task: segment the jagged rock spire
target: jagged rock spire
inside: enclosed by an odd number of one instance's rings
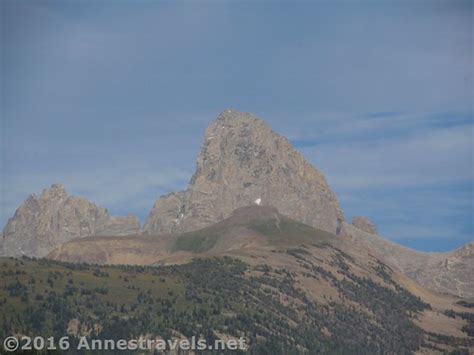
[[[140,222],[135,216],[115,217],[109,215],[106,209],[97,206],[86,199],[69,196],[63,185],[57,183],[44,190],[40,196],[30,195],[9,220],[4,228],[0,242],[0,255],[11,256],[19,256],[24,255],[38,257],[42,257],[46,255],[57,246],[73,239],[94,235],[124,235],[135,234],[140,231]]]
[[[184,232],[201,228],[219,221],[229,216],[236,208],[253,205],[258,199],[262,205],[274,206],[283,214],[302,222],[330,232],[336,233],[344,217],[335,195],[328,185],[324,175],[307,162],[301,154],[295,150],[286,138],[276,133],[262,120],[252,114],[229,110],[225,110],[207,128],[201,150],[197,160],[196,171],[192,177],[187,190],[158,199],[145,224],[145,229],[150,233],[156,234]]]

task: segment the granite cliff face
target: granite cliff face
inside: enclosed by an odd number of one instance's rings
[[[302,155],[293,148],[287,139],[276,133],[263,121],[251,114],[228,110],[219,115],[207,128],[204,140],[197,162],[196,170],[186,191],[170,194],[159,198],[149,215],[144,228],[151,234],[163,234],[187,232],[207,226],[229,217],[236,208],[255,204],[276,207],[281,213],[306,224],[336,234],[344,218],[335,195],[328,185],[324,176],[304,159]]]
[[[0,255],[9,256],[15,256],[24,255],[38,257],[43,257],[56,247],[61,244],[76,238],[94,235],[124,235],[135,234],[140,231],[140,224],[138,219],[133,216],[118,217],[109,215],[106,209],[99,207],[85,199],[69,196],[61,184],[54,184],[49,188],[44,190],[40,196],[30,195],[26,200],[17,210],[14,215],[8,222],[3,231],[0,243]]]
[[[181,192],[170,193],[157,199],[144,225],[144,230],[152,234],[172,234],[177,232],[178,227],[178,223],[184,215],[185,201],[185,191],[179,191]]]

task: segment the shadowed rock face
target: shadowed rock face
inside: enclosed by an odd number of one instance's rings
[[[302,155],[293,148],[287,139],[274,132],[266,123],[251,114],[229,110],[220,114],[218,118],[210,124],[206,131],[204,141],[197,162],[196,170],[186,191],[164,196],[158,199],[145,224],[145,230],[152,234],[180,233],[199,229],[229,217],[234,210],[240,207],[258,203],[264,206],[274,206],[283,214],[296,220],[335,234],[344,218],[335,195],[329,187],[323,174],[306,162]]]
[[[9,256],[15,256],[24,255],[36,257],[42,257],[46,255],[53,249],[59,245],[73,239],[94,235],[124,235],[135,234],[140,231],[140,222],[135,216],[117,217],[110,217],[106,209],[99,207],[85,199],[69,196],[61,184],[54,184],[49,188],[44,190],[41,196],[30,195],[27,199],[17,210],[14,215],[8,222],[3,231],[0,243],[0,255]]]

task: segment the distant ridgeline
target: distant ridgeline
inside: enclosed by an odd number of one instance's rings
[[[20,206],[4,228],[0,243],[1,267],[0,309],[1,335],[58,336],[68,334],[74,342],[81,336],[109,339],[128,339],[143,336],[224,338],[244,336],[254,354],[286,354],[305,353],[355,354],[466,353],[473,350],[473,342],[474,242],[448,253],[421,253],[385,240],[378,235],[376,226],[366,217],[356,217],[349,224],[323,174],[311,165],[283,138],[255,115],[227,110],[208,126],[195,170],[186,190],[158,197],[142,229],[135,216],[110,216],[106,210],[84,199],[68,195],[62,185],[55,184],[38,196],[31,196]],[[34,261],[25,257],[46,257]]]
[[[101,255],[95,252],[97,263],[106,258],[108,263],[152,263],[170,256],[176,250],[163,248],[155,255],[145,259],[133,254],[133,248],[128,248],[127,259],[111,256],[126,243],[133,245],[141,243],[127,238],[116,240],[118,236],[156,236],[145,240],[155,244],[171,235],[180,236],[186,233],[199,231],[222,221],[231,216],[236,209],[252,205],[275,207],[282,215],[304,224],[332,234],[337,237],[350,239],[353,244],[366,248],[400,269],[404,273],[429,289],[462,297],[474,297],[474,280],[470,275],[474,274],[473,242],[455,251],[448,253],[420,253],[387,241],[378,236],[376,228],[366,217],[355,217],[352,224],[347,223],[335,195],[322,173],[306,161],[287,139],[272,130],[264,121],[252,114],[226,109],[207,127],[195,170],[186,190],[168,194],[157,199],[142,229],[136,216],[110,216],[106,209],[99,207],[85,199],[68,195],[62,185],[54,184],[39,196],[32,195],[20,206],[4,228],[0,242],[0,255],[46,257],[61,255],[60,260],[78,261],[85,258],[83,250],[101,250]],[[92,240],[93,245],[87,244],[88,238],[99,236],[112,237],[108,246],[104,240],[100,246]],[[69,243],[84,240],[80,248],[75,248]]]

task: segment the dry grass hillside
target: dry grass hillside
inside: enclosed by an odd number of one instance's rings
[[[430,349],[440,351],[459,347],[472,348],[473,340],[468,330],[473,319],[471,308],[464,307],[459,298],[431,291],[403,274],[394,259],[387,258],[362,243],[356,243],[349,237],[339,237],[303,224],[281,215],[275,208],[253,206],[237,209],[231,217],[207,228],[174,236],[157,236],[145,235],[125,238],[91,237],[67,243],[52,252],[48,258],[62,261],[104,264],[170,265],[191,263],[194,258],[227,257],[235,258],[249,265],[248,275],[261,276],[261,268],[272,270],[285,269],[292,277],[293,282],[313,305],[332,307],[343,307],[365,314],[376,322],[391,321],[390,317],[376,320],[376,312],[373,308],[378,297],[383,298],[378,302],[386,302],[391,293],[404,297],[413,297],[412,302],[419,302],[423,306],[415,311],[406,310],[408,322],[419,330],[423,341],[419,351]],[[278,288],[269,288],[278,292]]]

